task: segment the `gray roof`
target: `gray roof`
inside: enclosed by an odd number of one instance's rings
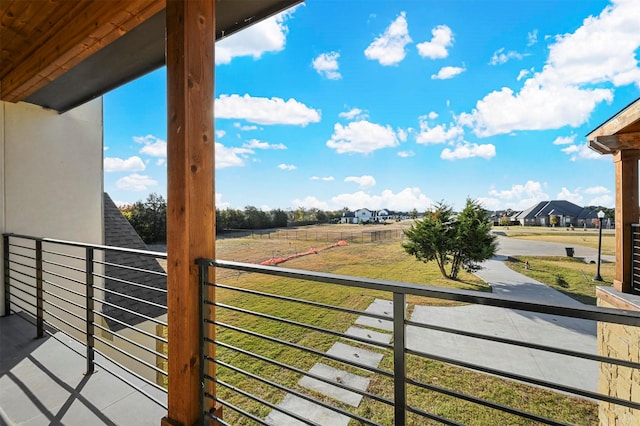
[[[596,217],[596,213],[565,200],[552,200],[550,201],[543,201],[523,211],[516,216],[516,219],[534,219],[538,217],[543,217],[552,215],[579,218],[583,219]]]
[[[105,301],[123,308],[121,309],[105,304],[101,307],[104,314],[132,326],[147,320],[136,313],[154,318],[166,314],[166,292],[154,290],[154,288],[166,290],[166,278],[164,270],[155,258],[135,253],[126,253],[117,251],[105,250],[105,275],[111,279],[105,279]],[[140,250],[147,250],[146,245],[129,222],[122,214],[108,194],[104,192],[104,231],[105,245]],[[126,327],[116,321],[106,319],[110,329],[117,331]],[[115,292],[164,306],[159,307],[110,292]]]

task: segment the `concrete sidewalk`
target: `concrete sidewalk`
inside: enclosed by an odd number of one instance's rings
[[[590,391],[597,391],[598,362],[478,339],[412,327],[407,328],[407,345],[413,349],[470,363],[482,365],[495,369]],[[468,305],[455,307],[416,306],[411,317],[412,321],[436,325],[572,350],[592,354],[597,354],[596,322],[592,321],[481,305]],[[549,255],[564,255],[564,245],[523,240],[514,241],[500,236],[500,255],[482,263],[483,269],[475,274],[492,286],[494,293],[542,303],[580,307],[581,303],[539,282],[508,268],[504,263],[508,250],[514,250],[508,254]],[[595,250],[583,247],[575,247],[576,253],[585,256],[592,255]]]

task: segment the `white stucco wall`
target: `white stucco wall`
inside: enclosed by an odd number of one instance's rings
[[[2,135],[0,139],[2,156],[1,161],[3,178],[0,223],[3,232],[7,232],[99,244],[103,244],[103,221],[102,204],[103,182],[103,100],[99,98],[63,114],[25,103],[14,104],[1,102],[0,116]]]

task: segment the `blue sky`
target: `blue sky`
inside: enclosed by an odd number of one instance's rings
[[[583,205],[614,206],[614,167],[610,156],[601,156],[587,148],[585,135],[640,96],[640,0],[443,1],[418,0],[400,1],[307,0],[304,4],[217,43],[215,71],[216,199],[218,208],[254,206],[265,209],[302,207],[336,211],[342,207],[423,211],[441,199],[459,209],[467,197],[479,200],[487,209],[524,209],[541,200],[564,199]],[[160,69],[104,96],[104,188],[119,204],[144,199],[152,191],[166,196],[166,70]]]

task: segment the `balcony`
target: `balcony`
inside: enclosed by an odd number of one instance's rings
[[[203,408],[201,423],[286,425],[291,424],[345,425],[350,424],[597,424],[615,410],[619,424],[631,424],[639,409],[637,339],[626,346],[616,336],[621,329],[630,336],[639,335],[640,313],[570,304],[555,305],[479,292],[450,289],[200,258],[201,322],[201,407],[222,406],[215,413]],[[2,415],[6,422],[38,424],[60,421],[65,424],[157,424],[166,412],[167,356],[166,319],[161,309],[163,272],[141,267],[143,259],[163,259],[165,254],[6,234],[5,239],[6,294],[12,314],[2,319]]]

